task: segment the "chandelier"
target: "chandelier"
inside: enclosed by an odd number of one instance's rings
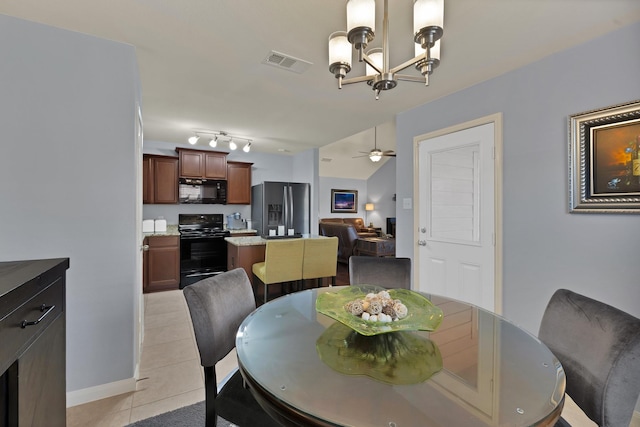
[[[213,148],[217,148],[218,142],[226,142],[230,150],[236,150],[238,146],[236,141],[245,141],[245,145],[243,146],[242,150],[247,153],[249,152],[252,144],[252,140],[245,138],[230,135],[226,132],[222,131],[196,131],[194,136],[188,138],[188,141],[192,146],[199,142],[202,137],[201,135],[206,135],[206,138],[209,140],[208,145]]]
[[[443,33],[444,0],[414,0],[414,29],[415,57],[393,68],[389,67],[388,0],[384,0],[384,12],[382,38],[382,48],[374,48],[365,53],[366,46],[375,38],[375,0],[348,0],[347,5],[347,31],[338,31],[331,34],[329,38],[329,70],[338,80],[338,86],[366,81],[374,89],[377,100],[381,91],[395,88],[399,80],[421,82],[428,86],[429,76],[440,63],[440,39]],[[358,53],[358,62],[366,62],[365,69],[366,75],[348,79],[344,79],[351,70],[352,53],[350,43]],[[398,73],[414,64],[423,77],[408,75]]]

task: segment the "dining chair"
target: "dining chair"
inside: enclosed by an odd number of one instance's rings
[[[271,240],[267,241],[265,251],[265,258],[263,262],[253,264],[252,269],[254,276],[260,280],[264,285],[264,302],[268,302],[268,285],[279,283],[297,282],[302,280],[302,269],[304,249],[304,239],[286,239],[284,240]]]
[[[601,427],[628,427],[637,401],[640,394],[640,319],[611,306],[565,289],[559,289],[552,296],[544,312],[539,331],[539,338],[552,352],[558,358],[564,369],[566,377],[566,392],[583,412],[588,417]],[[555,426],[570,426],[568,422],[561,418]]]
[[[335,285],[337,270],[338,237],[332,237],[304,239],[304,249],[302,275],[303,281],[309,279],[315,279],[317,285],[318,279],[329,277],[331,278],[331,284]]]
[[[398,288],[411,289],[411,258],[380,257],[360,256],[351,256],[349,259],[349,282],[351,285],[364,284],[379,285],[387,288]]]
[[[241,373],[237,370],[227,381],[218,394],[215,367],[216,363],[226,356],[235,346],[236,333],[241,323],[256,307],[252,286],[244,269],[236,269],[207,278],[184,288],[183,293],[189,309],[202,366],[204,367],[205,385],[206,427],[215,427],[219,416],[234,424],[241,426],[280,426],[260,406],[244,383]]]

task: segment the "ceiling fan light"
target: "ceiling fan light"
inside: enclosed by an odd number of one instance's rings
[[[198,141],[201,138],[198,136],[193,136],[189,138],[188,137],[188,141],[191,145],[195,145]]]
[[[382,151],[378,150],[372,150],[369,155],[370,160],[373,162],[377,162],[381,160],[383,154]]]

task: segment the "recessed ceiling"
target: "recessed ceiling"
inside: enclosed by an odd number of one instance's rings
[[[640,0],[445,0],[445,24],[440,66],[431,77],[429,88],[417,83],[399,82],[398,87],[382,94],[377,102],[372,91],[364,82],[338,89],[336,80],[328,70],[328,35],[346,26],[345,0],[267,0],[247,2],[235,0],[55,0],[3,0],[0,4],[1,13],[130,44],[136,48],[141,80],[145,139],[186,145],[194,129],[220,130],[253,139],[252,150],[259,152],[294,153],[333,143],[393,120],[396,114],[488,79],[623,26],[640,20]],[[412,0],[394,0],[389,3],[391,64],[396,65],[413,56],[412,27]],[[306,71],[300,73],[261,64],[274,51],[310,63]],[[378,28],[382,28],[382,1],[377,1]],[[349,76],[362,75],[364,66],[357,63]],[[370,47],[381,46],[382,36],[380,32]]]

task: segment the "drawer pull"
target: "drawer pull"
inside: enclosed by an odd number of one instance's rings
[[[37,320],[33,321],[29,321],[23,320],[21,323],[21,328],[25,328],[28,326],[36,325],[42,321],[54,308],[55,310],[55,305],[49,306],[48,307],[44,304],[43,303],[40,307],[40,312],[44,312]]]

